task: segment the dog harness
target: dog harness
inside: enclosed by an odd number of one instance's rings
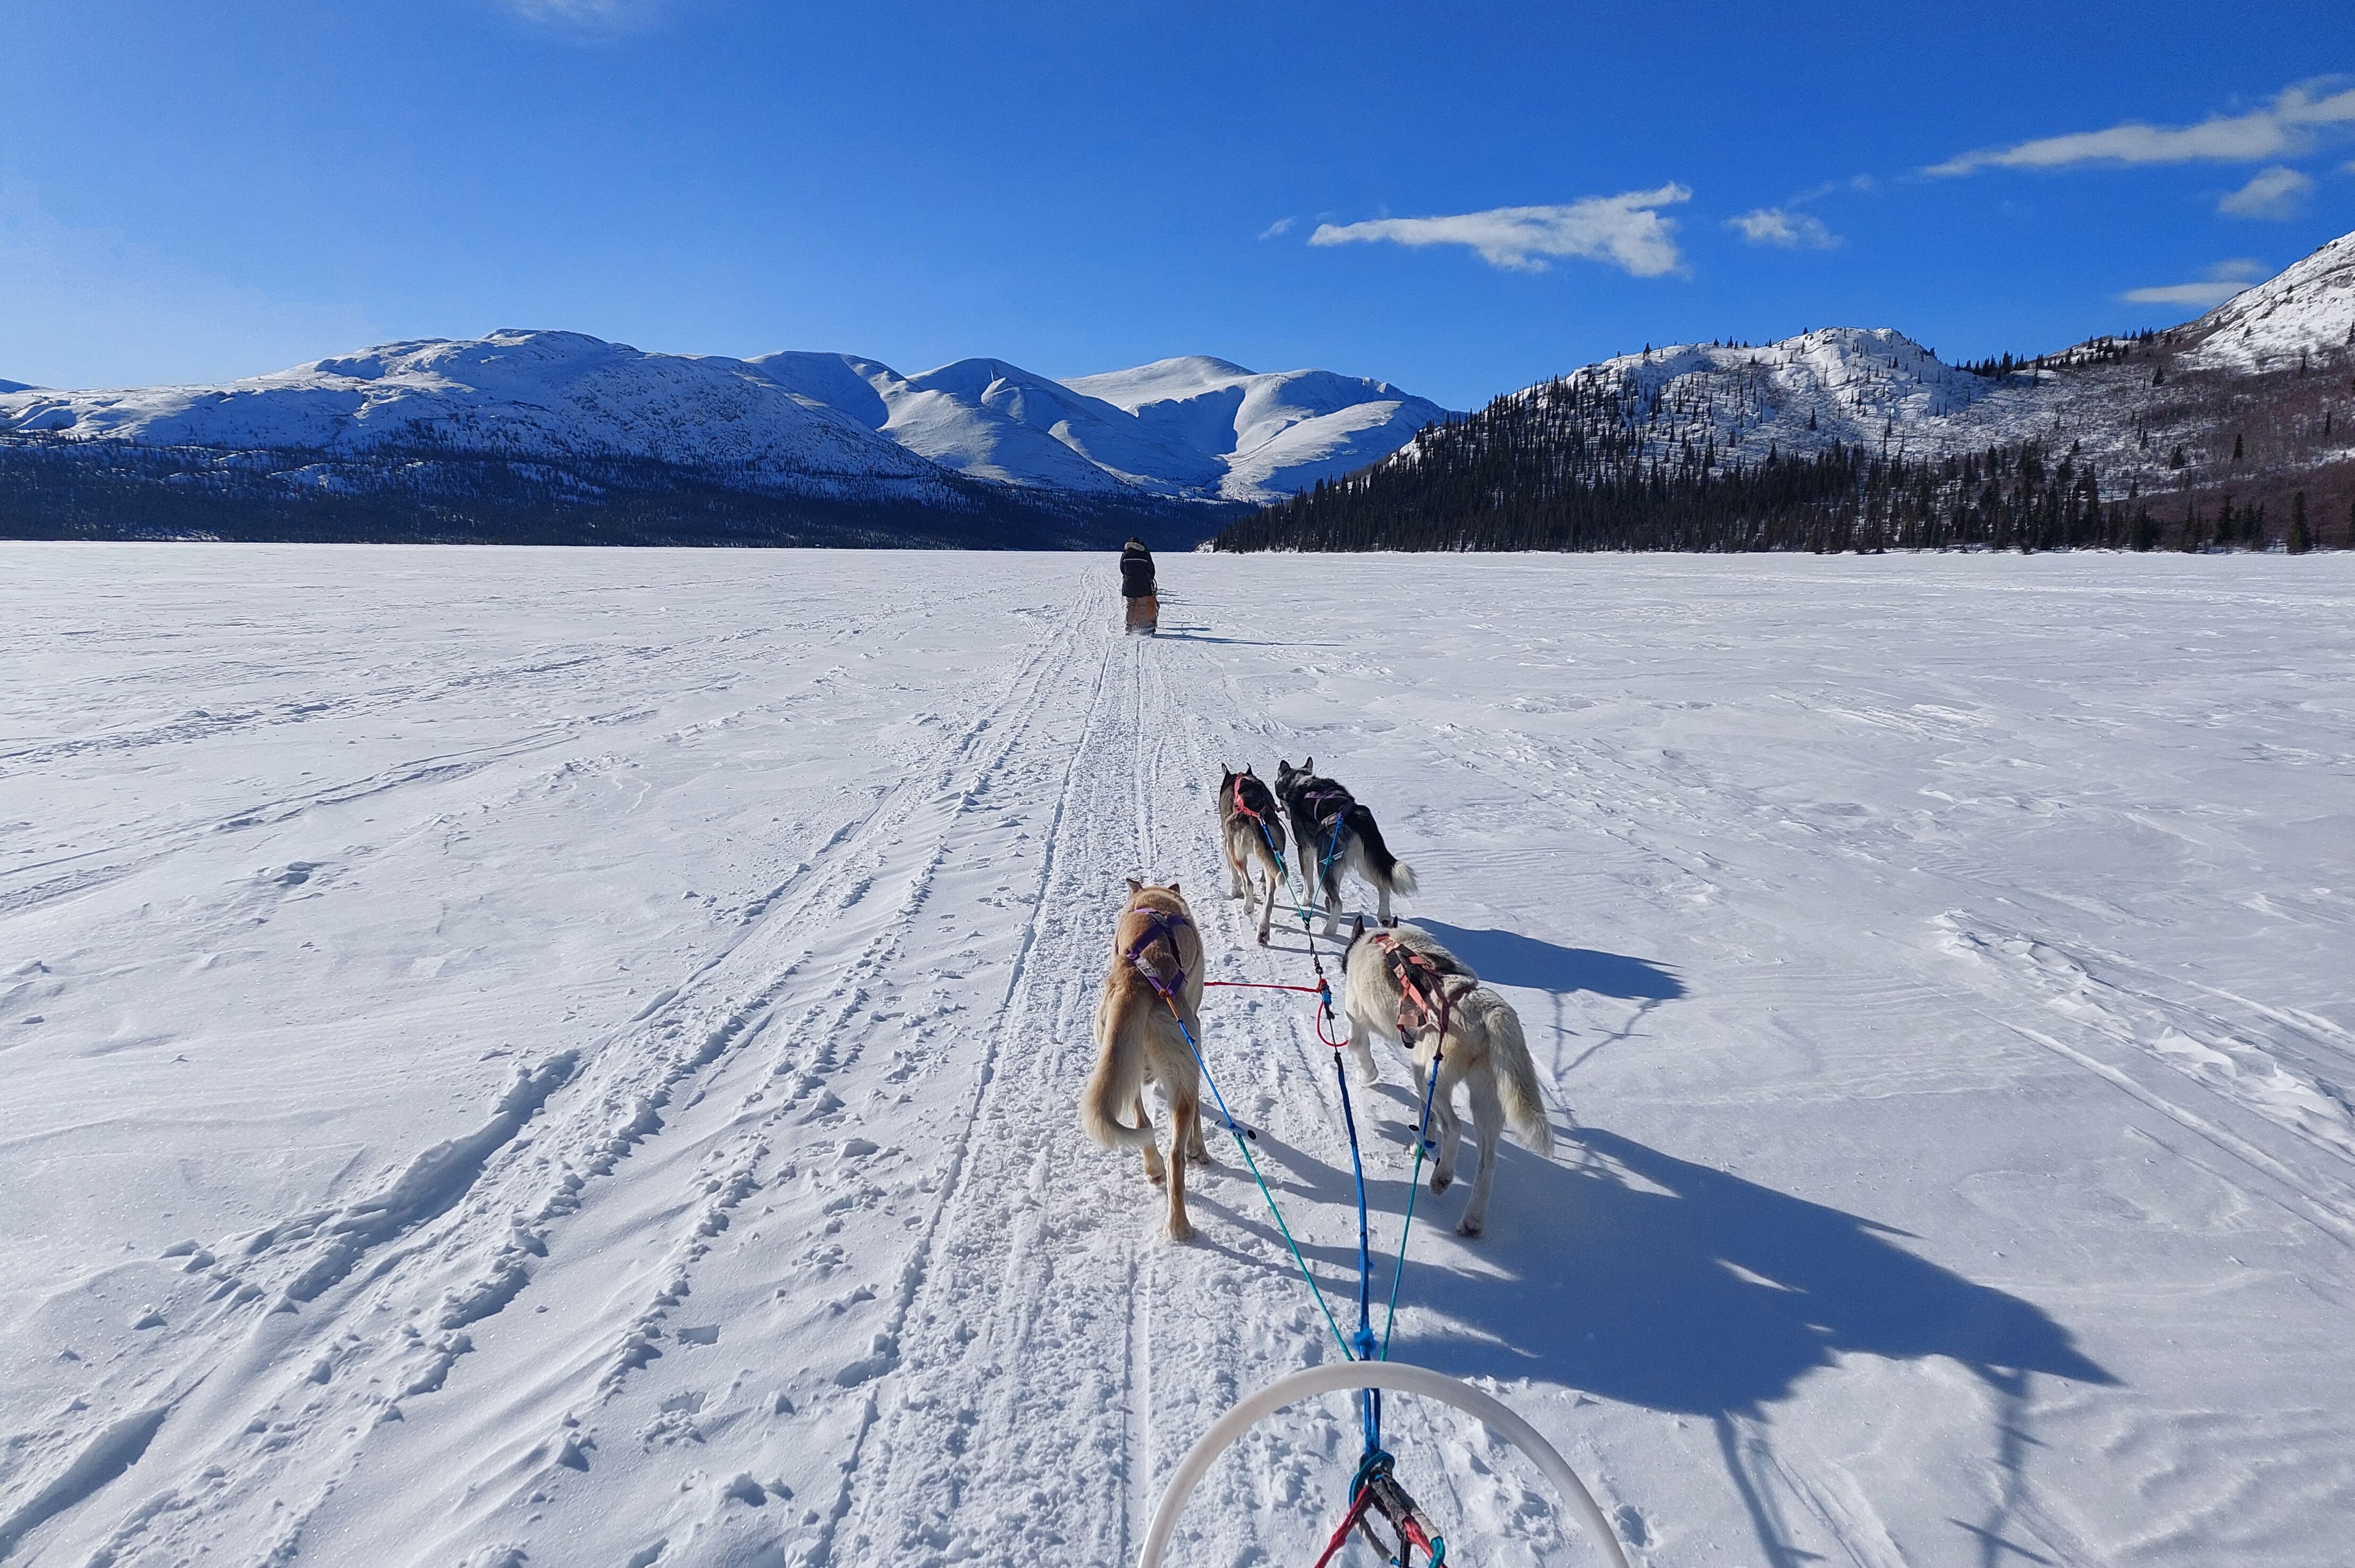
[[[1259,784],[1262,794],[1267,798],[1269,808],[1273,809],[1273,800],[1265,784],[1248,773],[1235,774],[1233,793],[1234,805],[1239,812],[1260,824],[1263,833],[1268,826],[1266,817],[1262,811],[1253,807],[1247,799],[1243,785],[1247,780]]]
[[[1346,815],[1348,807],[1356,803],[1348,790],[1328,781],[1321,781],[1304,793],[1303,799],[1308,806],[1310,816],[1322,827],[1329,822],[1337,822]]]
[[[1137,911],[1147,916],[1148,927],[1129,947],[1124,956],[1159,997],[1168,1004],[1184,988],[1187,978],[1176,933],[1178,930],[1191,924],[1186,916],[1149,909]],[[1175,976],[1165,982],[1156,969],[1146,964],[1143,955],[1157,942],[1167,942]]]
[[[1429,955],[1401,944],[1388,931],[1368,933],[1381,954],[1384,965],[1400,991],[1398,1025],[1402,1041],[1411,1051],[1419,1028],[1430,1027],[1437,1039],[1444,1040],[1455,997],[1448,992],[1445,981],[1465,972],[1452,966],[1444,968]]]

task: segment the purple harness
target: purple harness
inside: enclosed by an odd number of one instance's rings
[[[1328,781],[1322,781],[1305,792],[1303,797],[1308,807],[1310,816],[1322,828],[1328,821],[1337,820],[1355,801],[1348,790]]]
[[[1161,999],[1173,1003],[1185,986],[1187,977],[1176,935],[1178,930],[1190,923],[1183,914],[1168,914],[1154,910],[1142,910],[1149,923],[1147,929],[1130,946],[1124,956]],[[1154,943],[1167,941],[1174,971],[1174,977],[1167,982],[1144,962],[1143,955]]]

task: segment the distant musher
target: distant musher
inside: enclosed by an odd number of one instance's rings
[[[1125,603],[1125,631],[1130,634],[1155,635],[1157,629],[1157,602],[1153,558],[1140,539],[1133,537],[1125,544],[1121,558],[1122,593]]]

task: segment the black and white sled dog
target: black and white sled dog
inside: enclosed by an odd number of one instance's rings
[[[1418,1116],[1434,1056],[1439,1077],[1430,1098],[1436,1159],[1430,1180],[1433,1192],[1444,1192],[1455,1179],[1461,1124],[1453,1103],[1458,1083],[1468,1089],[1479,1158],[1471,1196],[1456,1229],[1466,1237],[1484,1231],[1500,1132],[1508,1122],[1527,1147],[1550,1157],[1553,1145],[1537,1076],[1518,1016],[1508,1002],[1431,936],[1410,924],[1369,933],[1359,916],[1344,954],[1345,1006],[1359,1078],[1371,1084],[1379,1076],[1368,1039],[1375,1034],[1403,1046],[1412,1064]]]
[[[1312,909],[1321,894],[1325,908],[1324,934],[1337,935],[1342,871],[1352,870],[1379,892],[1379,917],[1384,927],[1396,924],[1391,905],[1393,893],[1412,895],[1419,890],[1413,870],[1389,852],[1372,814],[1335,781],[1316,775],[1313,756],[1296,769],[1280,760],[1275,787],[1290,821],[1302,880]]]
[[[1266,783],[1257,778],[1249,764],[1241,773],[1222,768],[1222,781],[1220,794],[1220,839],[1230,876],[1230,897],[1250,900],[1256,896],[1250,871],[1254,863],[1265,872],[1265,898],[1258,912],[1258,944],[1267,944],[1273,911],[1282,880],[1279,861],[1287,841],[1275,798]]]

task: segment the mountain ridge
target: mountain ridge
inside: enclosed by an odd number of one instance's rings
[[[910,505],[942,505],[945,475],[1100,500],[1257,503],[1360,464],[1386,439],[1391,449],[1448,411],[1379,381],[1314,370],[1261,374],[1227,361],[1194,356],[1091,379],[1117,388],[1143,376],[1165,395],[1124,404],[996,358],[964,358],[910,376],[859,355],[791,350],[749,357],[658,354],[561,329],[500,328],[477,339],[404,339],[229,382],[132,389],[0,388],[0,435],[227,450],[291,450],[349,457],[410,445],[562,459],[587,455],[726,469],[767,490],[819,496],[880,490]],[[1193,385],[1173,381],[1169,368],[1186,367]]]
[[[2180,326],[2126,336],[2100,336],[2016,366],[1953,367],[1894,328],[1824,327],[1767,344],[1685,343],[1614,357],[1499,397],[1480,412],[1433,427],[1355,475],[1233,524],[1220,538],[1230,548],[1813,548],[1846,537],[1979,543],[1990,539],[2241,545],[2339,539],[2355,500],[2355,434],[2345,389],[2355,382],[2355,235],[2343,236]]]

